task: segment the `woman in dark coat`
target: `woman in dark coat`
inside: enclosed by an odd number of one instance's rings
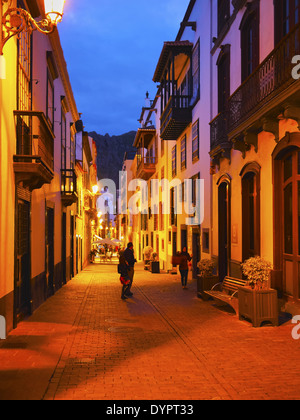
[[[179,269],[181,276],[181,278],[182,288],[186,289],[187,288],[188,268],[188,264],[192,259],[192,258],[187,251],[187,249],[188,248],[184,247],[180,255],[181,259],[181,261],[179,265]]]
[[[124,300],[128,298],[127,294],[129,290],[130,286],[130,278],[128,274],[129,267],[127,262],[123,254],[124,253],[121,253],[119,258],[118,271],[119,275],[120,273],[120,281],[122,285],[122,290],[121,299]]]

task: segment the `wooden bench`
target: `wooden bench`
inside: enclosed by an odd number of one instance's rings
[[[204,292],[215,300],[224,302],[230,305],[235,311],[238,316],[239,313],[239,308],[238,295],[237,297],[238,291],[238,287],[245,286],[247,280],[243,280],[229,277],[225,277],[224,281],[215,285],[211,290]]]

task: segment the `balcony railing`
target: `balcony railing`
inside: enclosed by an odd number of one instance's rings
[[[65,207],[67,207],[77,202],[78,198],[77,193],[77,178],[74,169],[64,169],[62,170],[61,171],[61,198],[63,203]]]
[[[162,114],[161,119],[161,136],[163,140],[176,140],[182,133],[185,129],[192,121],[192,109],[190,103],[191,97],[188,95],[175,95],[170,97],[168,102]]]
[[[215,149],[219,146],[224,145],[228,143],[228,135],[227,137],[228,130],[228,126],[229,112],[225,111],[218,114],[218,116],[210,123],[211,129],[211,150]]]
[[[228,134],[236,130],[251,117],[255,120],[258,112],[262,114],[281,104],[273,101],[279,94],[296,82],[292,76],[292,57],[300,53],[300,24],[298,24],[278,45],[232,95],[229,99],[227,110],[221,113],[210,123],[211,129],[211,156],[214,157],[230,150],[232,143],[228,141]]]
[[[14,167],[16,182],[22,182],[24,186],[28,187],[32,190],[41,188],[44,184],[51,183],[54,176],[54,135],[47,121],[43,112],[27,111],[14,111],[14,115],[16,119],[16,154],[14,157]]]
[[[292,57],[300,53],[300,24],[298,24],[278,45],[259,66],[244,82],[234,93],[230,98],[228,104],[229,114],[228,131],[230,132],[236,128],[251,115],[270,101],[281,92],[295,82],[292,76]]]

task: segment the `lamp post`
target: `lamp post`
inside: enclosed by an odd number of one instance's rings
[[[42,33],[49,34],[53,32],[58,24],[62,19],[65,0],[44,0],[45,14],[45,18],[37,21],[31,16],[29,12],[21,8],[12,7],[13,0],[0,0],[0,14],[2,21],[2,25],[0,37],[0,55],[3,55],[3,50],[4,46],[9,39],[15,35],[17,35],[23,31],[27,31],[30,35],[33,31],[37,30]],[[6,3],[9,6],[3,15],[3,7]]]

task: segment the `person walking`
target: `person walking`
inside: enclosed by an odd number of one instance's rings
[[[129,296],[133,296],[133,293],[131,292],[132,282],[133,284],[134,270],[134,266],[137,261],[136,260],[134,256],[133,246],[132,242],[129,242],[125,251],[124,252],[124,257],[125,259],[128,264],[128,275],[130,279],[130,282],[129,287],[126,292],[126,296],[131,297]]]
[[[122,285],[122,289],[121,298],[122,300],[126,300],[128,298],[127,295],[130,284],[130,279],[128,273],[128,265],[123,254],[123,253],[119,256],[118,272],[120,275],[120,281]]]
[[[179,265],[179,269],[181,276],[181,278],[182,288],[185,289],[187,288],[188,270],[188,264],[192,259],[192,258],[188,252],[186,247],[183,247],[183,249],[181,253],[180,254],[181,260]]]

